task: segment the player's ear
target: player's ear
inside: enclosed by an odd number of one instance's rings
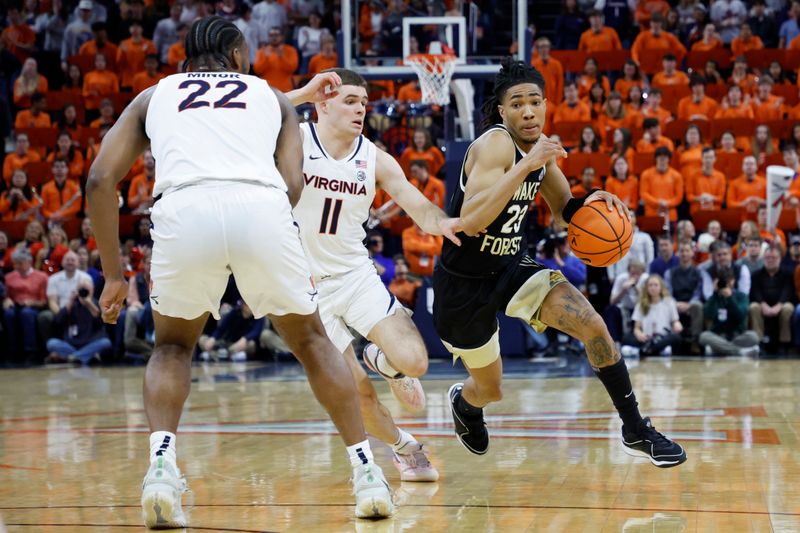
[[[505,117],[505,111],[503,105],[499,104],[497,106],[498,112],[502,120],[503,119],[504,121]]]

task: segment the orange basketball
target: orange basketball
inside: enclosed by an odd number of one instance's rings
[[[626,255],[632,243],[633,231],[630,221],[619,213],[615,207],[610,213],[605,201],[595,201],[582,207],[573,216],[568,228],[568,243],[573,253],[582,261],[590,266],[603,267],[614,264]]]

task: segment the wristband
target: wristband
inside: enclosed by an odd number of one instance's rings
[[[580,198],[571,197],[567,202],[562,211],[562,217],[568,225],[574,215],[584,204],[586,199],[592,194],[597,191],[602,189],[592,189],[588,194]]]

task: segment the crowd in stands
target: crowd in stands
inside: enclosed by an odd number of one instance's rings
[[[571,155],[559,161],[576,197],[602,187],[621,197],[639,219],[630,255],[609,269],[590,268],[574,258],[540,195],[533,204],[529,230],[531,251],[542,263],[561,270],[604,313],[613,335],[627,353],[702,352],[706,346],[715,353],[750,353],[761,344],[781,352],[800,341],[799,273],[800,247],[795,210],[800,204],[800,179],[792,182],[777,229],[767,230],[765,167],[775,163],[799,170],[800,110],[796,69],[800,67],[800,2],[753,0],[588,2],[567,1],[553,28],[538,28],[530,63],[544,75],[548,102],[546,132],[566,145]],[[131,280],[128,308],[115,328],[101,324],[96,303],[104,282],[83,197],[87,174],[105,134],[133,96],[181,68],[187,27],[197,18],[214,13],[235,22],[249,44],[253,72],[281,90],[290,90],[315,73],[339,64],[334,37],[340,27],[339,6],[319,0],[173,0],[30,0],[7,5],[0,41],[0,133],[8,139],[0,183],[0,277],[3,302],[2,345],[12,357],[59,362],[147,358],[154,340],[148,290],[150,253],[149,218],[157,162],[145,151],[119,186],[119,199],[123,228],[119,258]],[[420,84],[389,79],[369,81],[370,106],[365,135],[397,158],[410,181],[433,203],[445,207],[444,156],[438,146],[442,121],[438,108],[420,104]],[[378,191],[371,211],[366,246],[385,285],[412,309],[437,260],[443,239],[425,233],[382,191]],[[232,284],[223,301],[223,320],[210,322],[197,350],[202,359],[242,359],[266,352],[280,354],[287,350],[265,320],[255,320]],[[432,13],[430,1],[360,1],[357,47],[365,64],[390,63],[378,57],[400,56],[402,17]],[[531,334],[534,345],[543,346],[547,339]],[[421,49],[416,37],[411,38],[411,53]],[[696,236],[694,223],[708,231]]]

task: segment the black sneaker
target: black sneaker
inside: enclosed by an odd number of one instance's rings
[[[455,427],[456,436],[463,446],[471,452],[478,455],[482,455],[487,452],[489,445],[489,435],[486,429],[482,409],[479,414],[468,415],[461,412],[456,407],[458,398],[459,400],[463,387],[463,383],[456,383],[448,390]]]
[[[648,458],[654,465],[663,468],[673,467],[685,462],[687,458],[685,450],[678,444],[654,429],[649,418],[644,418],[640,424],[637,433],[628,433],[625,427],[622,428],[622,440],[625,452],[632,456]]]

